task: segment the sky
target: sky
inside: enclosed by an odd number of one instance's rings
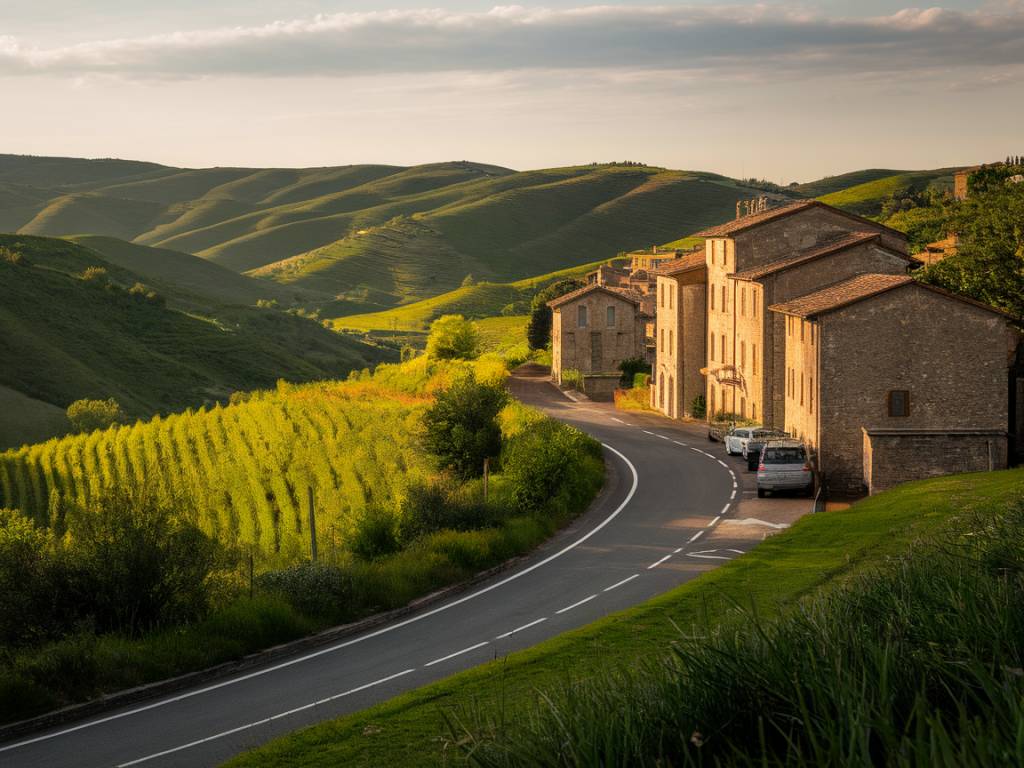
[[[401,165],[464,159],[522,169],[621,160],[790,183],[867,167],[930,168],[980,163],[1024,151],[1024,0],[945,0],[940,7],[915,7],[899,0],[821,0],[817,2],[667,2],[551,0],[539,5],[510,5],[454,0],[433,5],[411,0],[206,0],[0,0],[0,153],[143,159],[179,166],[315,166],[373,162]]]

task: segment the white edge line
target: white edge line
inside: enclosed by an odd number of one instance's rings
[[[674,440],[673,441],[671,441],[677,445],[684,447],[688,447],[686,443],[680,441]]]
[[[517,633],[537,625],[547,620],[547,617],[542,617],[510,631],[502,634],[496,637],[497,640],[505,639]]]
[[[449,660],[456,657],[470,652],[485,646],[489,644],[489,641],[484,641],[474,645],[452,653],[429,662],[425,663],[423,667],[430,667]]]
[[[354,694],[375,686],[380,685],[413,672],[416,669],[408,669],[332,696],[280,713],[210,736],[182,745],[127,762],[119,764],[117,768],[124,768],[142,763],[240,732],[329,702],[341,698]]]
[[[603,589],[603,592],[608,592],[619,587],[624,585],[629,582],[639,577],[640,574],[634,574],[610,586]]]
[[[696,533],[689,539],[688,543],[692,543],[694,542],[703,535],[704,531],[705,530],[700,530]]]
[[[626,496],[614,511],[587,533],[546,558],[503,579],[451,602],[374,631],[293,659],[240,676],[122,712],[0,747],[0,753],[61,736],[170,704],[280,670],[385,634],[442,612],[480,596],[520,578],[558,558],[582,544],[612,522],[630,503],[638,487],[638,475],[635,467],[625,455],[610,445],[601,444],[625,462],[632,475],[632,484]]]
[[[712,559],[725,560],[729,560],[732,558],[721,556],[710,555],[698,554],[689,554],[688,557],[703,559]]]
[[[573,609],[590,601],[596,598],[599,594],[595,593],[583,599],[561,609],[555,612],[557,614],[561,614]]]
[[[735,487],[734,487],[732,491],[730,496],[730,500],[734,500],[737,494],[737,491]]]
[[[728,469],[728,464],[722,460],[721,459],[717,459],[718,463],[722,466]]]

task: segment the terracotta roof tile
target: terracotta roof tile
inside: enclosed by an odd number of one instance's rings
[[[681,257],[664,263],[651,272],[658,275],[668,275],[686,271],[705,265],[705,252],[704,248],[699,248],[687,253]]]
[[[608,293],[633,303],[639,305],[641,301],[641,296],[634,292],[626,290],[612,288],[596,284],[591,284],[581,288],[567,293],[548,302],[549,307],[555,308],[586,294],[597,291]]]
[[[724,237],[753,227],[816,205],[816,201],[810,200],[803,200],[768,209],[760,213],[748,215],[722,224],[711,227],[696,233],[695,236],[704,237]]]
[[[876,232],[854,232],[842,235],[829,241],[787,257],[755,267],[735,273],[730,276],[742,280],[756,280],[768,275],[826,256],[834,254],[855,246],[880,239],[880,234]],[[902,254],[898,254],[910,263],[911,259]]]
[[[797,298],[787,302],[770,306],[770,310],[781,313],[807,317],[825,313],[915,281],[912,277],[906,275],[872,274],[859,275],[839,282],[818,291]]]

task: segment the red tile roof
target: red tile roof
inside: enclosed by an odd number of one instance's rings
[[[863,224],[872,229],[882,230],[904,239],[906,235],[901,232],[816,200],[802,200],[769,209],[763,212],[742,217],[704,230],[694,235],[707,238],[722,237],[728,237],[764,224],[814,207],[826,209],[850,219]]]
[[[597,291],[601,291],[630,302],[634,304],[639,305],[641,301],[641,296],[631,291],[616,289],[596,284],[591,284],[581,288],[570,292],[548,302],[548,307],[555,308],[589,293]]]
[[[983,303],[916,280],[909,275],[863,274],[839,282],[813,293],[782,303],[769,306],[771,311],[803,317],[810,317],[828,313],[891,290],[903,287],[911,284],[960,302],[966,303],[1013,320],[1013,316],[1002,310]]]
[[[655,275],[668,275],[680,273],[704,266],[705,264],[705,251],[703,247],[692,251],[679,258],[664,263],[652,271]]]
[[[839,236],[829,241],[785,258],[735,273],[731,277],[742,280],[756,280],[771,274],[858,246],[868,242],[880,240],[880,232],[854,232]],[[913,260],[904,254],[894,251],[898,255],[910,264]]]

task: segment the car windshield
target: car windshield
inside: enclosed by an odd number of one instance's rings
[[[764,459],[764,463],[769,464],[796,464],[805,462],[805,453],[803,448],[799,447],[787,447],[785,448],[773,448],[767,451]]]

